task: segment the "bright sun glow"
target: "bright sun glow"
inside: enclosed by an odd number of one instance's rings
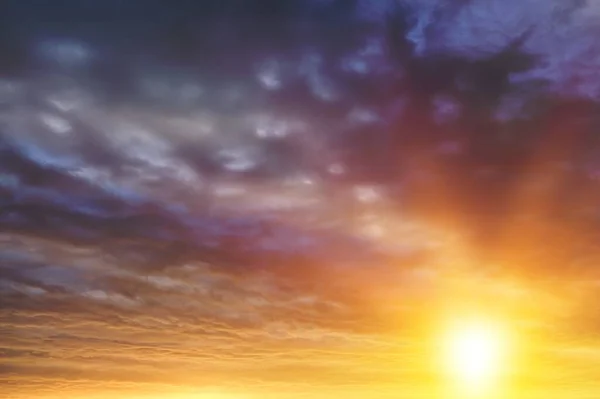
[[[454,383],[464,390],[475,393],[484,390],[491,389],[502,371],[507,349],[506,337],[501,327],[482,319],[458,323],[450,329],[444,340],[446,367]]]

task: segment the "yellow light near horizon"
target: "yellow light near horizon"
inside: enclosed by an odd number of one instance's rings
[[[446,366],[453,383],[462,391],[473,393],[482,393],[493,388],[503,369],[507,347],[507,340],[502,328],[490,322],[482,320],[471,320],[464,322],[458,323],[451,328],[444,340]]]

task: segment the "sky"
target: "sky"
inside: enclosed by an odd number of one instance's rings
[[[438,366],[439,339],[447,325],[475,315],[504,325],[515,341],[503,398],[596,398],[600,393],[600,246],[600,42],[600,4],[592,0],[288,0],[161,1],[7,0],[0,2],[0,390],[6,399],[103,398],[144,399],[451,398]]]

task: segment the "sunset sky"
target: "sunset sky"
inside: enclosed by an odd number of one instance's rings
[[[0,397],[8,399],[354,399],[590,399],[600,397],[600,40],[600,3],[593,0],[241,0],[171,1],[1,0],[0,5]]]

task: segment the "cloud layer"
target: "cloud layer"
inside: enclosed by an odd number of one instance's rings
[[[548,336],[555,343],[537,349],[551,360],[542,374],[525,376],[532,381],[552,381],[551,365],[573,362],[569,383],[593,379],[600,372],[591,365],[598,349],[596,342],[573,348],[596,331],[594,302],[597,285],[598,143],[594,133],[599,85],[595,37],[600,13],[591,2],[469,0],[451,6],[439,1],[357,1],[186,2],[176,9],[161,0],[144,3],[63,1],[51,7],[38,2],[5,1],[0,8],[0,381],[8,398],[109,395],[221,395],[295,397],[325,395],[380,395],[427,390],[427,328],[450,307],[472,302],[513,316],[519,328]]]

